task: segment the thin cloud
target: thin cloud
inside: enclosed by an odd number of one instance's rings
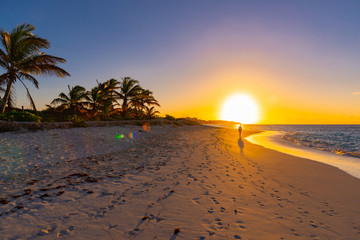
[[[351,94],[356,95],[360,95],[360,92],[354,92]]]

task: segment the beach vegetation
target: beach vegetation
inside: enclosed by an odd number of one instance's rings
[[[170,115],[166,114],[164,118],[164,119],[169,120],[175,120],[176,118]]]
[[[119,83],[119,87],[117,92],[116,90],[115,93],[122,101],[121,110],[122,108],[121,115],[124,118],[130,117],[128,116],[129,108],[129,104],[132,99],[136,97],[136,96],[141,90],[141,88],[139,84],[139,81],[131,78],[132,77],[125,77],[121,79],[123,80]]]
[[[6,121],[11,121],[28,122],[40,122],[42,121],[42,117],[40,116],[38,116],[33,113],[26,111],[11,111],[7,112],[0,114],[0,119]]]
[[[130,103],[134,110],[135,117],[140,119],[149,117],[146,114],[146,110],[149,116],[149,114],[150,112],[150,118],[151,117],[154,117],[156,113],[154,107],[152,107],[153,109],[149,112],[149,107],[153,105],[154,106],[161,106],[158,102],[154,97],[152,91],[143,89],[141,89],[143,88],[139,89],[136,95],[131,98]]]
[[[87,127],[87,123],[86,123],[85,119],[82,118],[75,114],[73,116],[72,114],[69,118],[69,119],[72,123],[74,127],[83,127],[83,128]]]
[[[152,91],[148,89],[144,89],[140,86],[139,81],[135,80],[130,77],[125,77],[120,81],[112,78],[104,82],[97,82],[96,86],[87,91],[84,87],[78,85],[73,87],[68,86],[69,92],[67,93],[60,93],[58,98],[54,99],[42,113],[47,116],[43,118],[52,121],[55,117],[59,120],[70,120],[76,115],[84,120],[111,120],[134,119],[151,119],[158,118],[159,111],[154,108],[161,105],[159,103],[155,98]]]
[[[145,118],[148,119],[153,119],[158,118],[158,115],[156,115],[160,113],[160,112],[156,110],[154,106],[151,107],[145,106]]]
[[[5,92],[0,104],[0,113],[4,113],[6,106],[10,109],[14,104],[14,96],[13,85],[18,81],[25,87],[31,106],[36,113],[36,107],[28,88],[25,83],[25,80],[29,81],[37,88],[39,88],[39,84],[37,80],[34,76],[45,75],[55,75],[62,78],[71,75],[66,71],[56,65],[59,63],[64,63],[67,61],[62,58],[46,54],[40,51],[43,49],[47,49],[51,46],[49,41],[34,34],[35,27],[30,24],[20,24],[11,31],[10,33],[5,30],[0,28],[0,67],[4,69],[6,72],[0,75],[0,86],[5,87]]]
[[[88,109],[87,118],[95,120],[105,120],[116,115],[119,111],[119,109],[115,107],[119,106],[116,100],[117,98],[114,92],[118,87],[119,82],[113,78],[101,83],[97,82],[97,86],[93,88],[87,93]]]
[[[81,114],[85,113],[86,109],[85,107],[88,102],[85,100],[88,100],[88,93],[87,93],[85,88],[81,86],[77,85],[73,87],[68,86],[69,93],[67,94],[60,92],[59,97],[54,99],[51,103],[51,104],[55,105],[59,105],[57,108],[67,112],[72,115],[75,114]]]

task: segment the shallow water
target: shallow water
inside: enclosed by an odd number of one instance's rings
[[[283,135],[282,138],[286,140],[298,144],[296,145],[304,146],[320,150],[331,152],[340,155],[346,155],[360,158],[360,125],[246,125],[245,128],[251,130],[260,130],[283,131]]]
[[[351,175],[360,179],[360,159],[354,157],[342,155],[335,154],[331,152],[326,151],[322,151],[317,149],[294,144],[284,139],[282,136],[284,136],[285,132],[277,131],[266,131],[258,134],[250,135],[245,139],[252,143],[260,145],[270,149],[276,150],[280,152],[303,158],[309,159],[327,164],[338,168],[342,170]]]

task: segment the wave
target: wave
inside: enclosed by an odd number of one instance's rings
[[[298,145],[314,148],[319,150],[331,152],[336,154],[360,158],[360,147],[358,141],[352,136],[343,133],[331,134],[321,134],[298,132],[287,132],[282,138],[286,140],[290,141]]]

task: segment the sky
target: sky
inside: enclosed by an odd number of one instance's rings
[[[168,114],[178,117],[196,117],[204,119],[219,119],[222,105],[227,98],[235,94],[248,94],[259,106],[259,123],[277,124],[360,124],[360,1],[294,1],[241,1],[221,0],[145,1],[112,1],[108,0],[60,1],[16,1],[2,2],[0,20],[0,27],[8,31],[22,23],[32,23],[36,28],[34,33],[50,41],[52,47],[43,52],[67,59],[67,63],[59,65],[72,75],[64,79],[51,76],[38,77],[39,90],[28,84],[36,105],[41,110],[62,92],[67,92],[67,86],[81,85],[89,90],[95,86],[97,80],[101,82],[113,78],[120,80],[126,76],[139,80],[142,87],[153,91],[155,97],[161,105],[159,109],[162,115]],[[18,106],[30,107],[23,87],[18,82],[15,86]]]

